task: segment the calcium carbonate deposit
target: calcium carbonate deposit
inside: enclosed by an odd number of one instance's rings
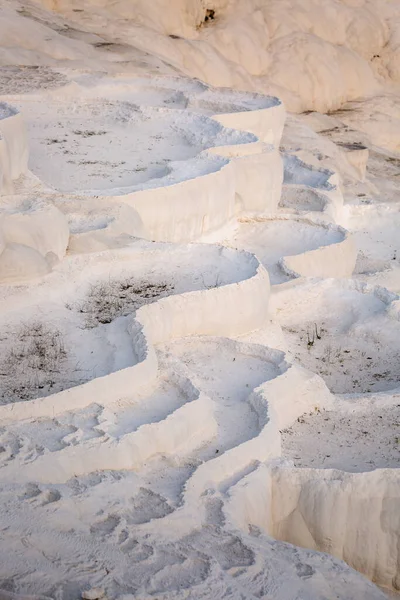
[[[0,600],[150,600],[377,600],[399,595],[400,583],[400,0],[123,0],[0,0]]]

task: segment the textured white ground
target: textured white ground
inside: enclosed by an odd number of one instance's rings
[[[119,72],[181,73],[198,78],[213,85],[268,92],[281,96],[291,111],[316,110],[323,111],[340,109],[344,102],[375,94],[385,95],[390,105],[390,94],[400,83],[399,52],[400,9],[397,0],[325,0],[252,0],[244,3],[239,0],[172,0],[166,9],[161,1],[150,4],[144,0],[129,3],[119,0],[110,5],[97,0],[1,0],[1,44],[0,65],[52,66],[58,63],[67,66]],[[398,148],[399,119],[398,106],[392,102],[390,112],[396,119],[396,127],[388,126],[385,116],[389,110],[381,112],[379,100],[363,106],[358,121],[361,129],[372,130],[382,139]],[[49,86],[53,83],[45,74],[43,79]]]
[[[238,283],[252,274],[248,256],[233,249],[254,252],[269,272],[272,286],[270,322],[237,338],[194,336],[157,345],[158,380],[105,406],[93,395],[87,407],[51,416],[0,424],[0,588],[11,592],[45,595],[58,600],[77,600],[84,589],[101,586],[109,599],[170,599],[379,600],[387,595],[338,558],[274,539],[257,526],[239,528],[229,516],[232,497],[262,465],[250,456],[217,482],[207,482],[193,505],[188,501],[202,476],[222,457],[259,436],[264,424],[248,397],[262,383],[276,380],[283,357],[319,375],[333,394],[334,408],[308,411],[282,432],[282,456],[298,466],[358,473],[400,466],[400,325],[396,295],[400,289],[399,197],[400,183],[398,84],[400,8],[398,1],[295,2],[202,2],[183,0],[162,4],[114,2],[111,8],[99,2],[0,0],[0,69],[0,98],[20,108],[28,125],[31,175],[16,182],[16,195],[0,199],[3,208],[45,197],[66,216],[71,235],[69,253],[47,278],[0,287],[0,405],[46,396],[137,363],[130,333],[131,316],[141,306],[172,295]],[[250,214],[205,238],[203,244],[159,244],[132,239],[122,227],[132,218],[127,209],[106,198],[110,190],[138,187],[163,177],[211,146],[250,141],[251,135],[225,130],[209,118],[212,113],[257,108],[256,97],[217,92],[212,102],[197,102],[196,93],[203,85],[195,79],[169,80],[161,76],[179,74],[197,77],[211,84],[281,94],[291,111],[336,111],[328,116],[314,112],[289,116],[280,148],[285,164],[285,180],[279,213],[258,218]],[[352,279],[294,278],[281,270],[280,259],[338,243],[344,238],[338,229],[327,229],[320,193],[331,190],[328,168],[337,172],[346,203],[339,220],[353,235],[359,255]],[[212,428],[204,411],[193,424],[193,436],[184,431],[177,452],[160,451],[132,470],[119,467],[131,454],[118,455],[118,448],[129,448],[131,436],[159,424],[198,401],[198,390],[212,401],[215,421]],[[363,144],[371,150],[364,181],[346,158],[343,144]],[[120,459],[115,468],[91,466],[88,457],[103,456],[108,450]],[[92,248],[85,235],[103,231],[102,248]],[[205,157],[201,172],[212,172],[216,163]],[[121,72],[144,77],[134,85]],[[114,218],[120,227],[115,235],[107,229]],[[256,491],[262,521],[263,496]],[[205,21],[206,10],[215,10],[215,18]],[[91,190],[84,200],[71,194]]]
[[[278,375],[276,360],[266,357],[253,342],[288,349],[293,359],[321,375],[333,392],[376,391],[397,386],[399,375],[396,357],[399,338],[396,322],[389,323],[381,300],[368,291],[361,293],[351,281],[302,279],[273,287],[274,325],[239,342],[224,338],[187,338],[157,347],[161,372],[156,383],[105,408],[94,399],[89,408],[3,426],[0,436],[2,485],[0,519],[4,533],[0,547],[0,586],[11,591],[37,593],[71,600],[85,588],[101,585],[111,598],[132,594],[137,598],[252,598],[272,595],[276,598],[378,598],[384,596],[364,579],[333,558],[271,540],[258,530],[238,531],[227,525],[223,513],[224,499],[236,482],[255,468],[251,462],[233,477],[221,482],[217,497],[204,497],[205,521],[201,528],[176,530],[173,543],[162,523],[181,506],[187,483],[199,468],[258,435],[262,424],[247,399],[253,389]],[[2,288],[2,352],[5,362],[0,382],[3,403],[44,396],[135,363],[136,359],[127,333],[128,315],[143,304],[164,296],[199,289],[210,289],[248,277],[248,263],[214,245],[178,246],[129,241],[129,248],[94,254],[71,254],[45,281]],[[103,160],[101,152],[120,154],[112,144],[129,142],[132,162],[145,161],[147,171],[138,176],[129,169],[129,185],[153,174],[150,164],[164,158],[188,158],[207,145],[207,118],[184,113],[183,119],[167,110],[160,113],[163,119],[133,122],[141,142],[148,140],[148,155],[142,155],[125,128],[112,130],[111,144],[102,151],[108,125],[105,115],[121,109],[121,104],[76,101],[71,118],[63,102],[53,98],[47,116],[42,102],[21,95],[5,96],[20,105],[28,123],[32,148],[31,169],[47,183],[64,191],[87,185],[91,174],[86,165],[66,167],[65,159],[73,151]],[[353,470],[398,465],[398,450],[393,432],[396,404],[382,412],[380,445],[361,431],[372,431],[373,416],[364,400],[364,411],[344,421],[340,411],[308,415],[284,435],[284,454],[300,466],[331,466]],[[157,423],[194,400],[192,382],[215,401],[217,435],[204,436],[194,449],[156,456],[134,472],[115,469],[74,475],[74,466],[81,473],[79,450],[121,442],[144,426]],[[313,221],[287,215],[281,219],[241,220],[236,226],[213,236],[229,246],[255,252],[269,270],[273,285],[291,278],[281,272],[277,262],[283,257],[341,241],[342,235]],[[72,232],[81,233],[107,224],[107,204],[97,220],[75,200],[59,197],[51,196],[67,214]],[[70,476],[63,484],[37,483],[30,470],[68,451],[78,452],[70,465]],[[55,331],[62,338],[62,351],[54,356],[47,378],[28,355],[41,336],[54,342]],[[289,161],[287,176],[293,183],[311,185],[307,194],[326,187],[326,176]],[[375,252],[374,231],[366,221],[357,221],[365,252]],[[113,185],[120,172],[117,166],[102,165],[103,185]],[[308,349],[306,335],[313,335],[315,321],[321,338]],[[152,90],[153,104],[159,105],[166,97]],[[287,139],[296,139],[296,128],[288,124]],[[152,149],[152,136],[158,128],[162,137]],[[374,444],[374,461],[371,465],[367,439]],[[392,253],[383,235],[381,254]],[[341,438],[331,434],[334,427],[342,429]],[[134,110],[143,115],[150,108]],[[147,284],[154,286],[146,297]]]
[[[400,407],[398,394],[391,402],[385,402],[385,398],[377,398],[374,403],[371,396],[357,397],[351,400],[338,401],[334,411],[314,411],[299,417],[295,425],[285,430],[283,436],[284,456],[293,460],[295,466],[344,470],[352,472],[362,472],[380,468],[399,468],[400,464]]]
[[[215,145],[222,145],[237,141],[239,135],[223,131],[220,125],[204,116],[191,113],[183,114],[178,110],[174,110],[174,93],[164,102],[160,97],[161,108],[141,107],[133,102],[92,99],[85,101],[76,100],[73,96],[65,102],[58,98],[45,104],[39,99],[13,103],[26,115],[31,152],[30,170],[52,188],[65,192],[81,192],[85,190],[97,190],[101,193],[112,188],[133,188],[150,180],[164,177],[171,172],[170,162],[187,160],[196,156],[203,150]],[[210,159],[209,166],[204,167],[205,172],[215,170]],[[251,136],[243,134],[242,138],[245,143]]]
[[[224,255],[215,246],[199,246],[179,247],[172,245],[147,244],[139,241],[127,250],[112,253],[94,260],[90,254],[68,257],[57,272],[52,274],[47,281],[7,290],[16,293],[11,302],[20,299],[21,305],[10,310],[10,298],[1,298],[0,379],[0,404],[46,396],[137,363],[129,329],[131,313],[141,306],[166,296],[214,286],[217,279],[219,285],[240,280],[247,272],[247,262],[234,261],[229,254]],[[37,345],[45,346],[54,342],[62,346],[42,369],[29,357]],[[50,368],[51,373],[45,373],[46,368]]]
[[[232,239],[223,241],[239,249],[246,249],[256,254],[268,271],[271,283],[276,285],[291,278],[280,268],[279,261],[284,257],[305,252],[342,241],[343,237],[338,231],[327,229],[312,222],[291,219],[273,220],[264,220],[255,218],[254,220],[242,219],[233,235]]]

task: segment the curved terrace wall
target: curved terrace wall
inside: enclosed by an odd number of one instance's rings
[[[185,242],[193,240],[224,225],[241,212],[261,212],[274,213],[279,202],[282,182],[282,167],[279,152],[272,150],[267,146],[256,143],[257,152],[253,152],[253,144],[215,148],[211,150],[213,154],[229,157],[229,161],[220,170],[192,179],[188,179],[172,185],[134,192],[130,194],[115,197],[115,199],[126,203],[137,211],[146,237],[153,241]]]
[[[96,402],[107,405],[122,397],[132,395],[136,390],[154,381],[158,371],[158,364],[153,345],[168,341],[178,337],[193,335],[238,335],[261,327],[267,319],[269,295],[270,291],[268,274],[255,257],[250,256],[253,274],[246,280],[210,289],[184,293],[164,298],[139,309],[133,318],[131,327],[132,343],[139,362],[132,366],[47,397],[0,406],[0,419],[12,420],[54,416],[69,410],[75,410]]]
[[[232,487],[231,479],[241,472],[252,471],[259,464],[279,457],[281,453],[280,429],[289,426],[298,416],[311,409],[331,406],[332,397],[322,378],[296,365],[291,365],[284,360],[284,353],[267,348],[263,351],[271,353],[271,359],[277,364],[278,376],[262,384],[253,391],[247,399],[258,416],[260,428],[258,435],[226,451],[221,455],[200,465],[186,483],[181,508],[168,517],[168,528],[164,520],[166,535],[171,541],[177,533],[185,530],[190,531],[195,527],[201,527],[206,522],[207,512],[205,504],[202,499],[210,495],[216,497],[223,492],[225,486]],[[250,497],[258,493],[258,488],[246,486],[246,494]],[[156,534],[156,525],[150,524],[144,529]],[[256,511],[260,514],[260,502],[255,502]],[[246,529],[252,521],[247,521],[242,528]],[[179,528],[176,527],[175,521],[179,521]]]
[[[229,498],[224,507],[224,513],[231,526],[246,530],[250,526],[256,526],[275,538],[299,546],[331,554],[343,560],[376,583],[396,590],[400,590],[400,556],[398,542],[400,523],[398,508],[400,501],[400,474],[398,469],[377,469],[367,472],[354,473],[331,469],[295,468],[291,463],[281,461],[281,429],[291,426],[299,416],[323,406],[332,410],[335,401],[321,389],[316,393],[315,381],[309,380],[310,386],[297,384],[294,389],[300,392],[293,394],[292,388],[285,389],[285,376],[290,378],[290,369],[280,377],[261,386],[255,392],[260,403],[267,401],[269,436],[265,441],[265,452],[269,452],[269,462],[261,463],[229,490]],[[268,383],[278,387],[273,395],[268,393]],[[260,504],[265,509],[260,512]]]
[[[399,507],[400,499],[400,473],[395,469],[377,469],[371,472],[357,473],[348,473],[336,470],[304,469],[277,466],[271,470],[271,524],[269,533],[276,538],[301,546],[328,553],[344,560],[352,567],[368,576],[374,582],[400,590],[400,550],[398,544],[400,525]]]
[[[357,249],[352,238],[350,233],[340,227],[335,228],[343,234],[342,241],[319,247],[319,248],[295,255],[291,256],[286,256],[281,259],[280,264],[283,270],[290,275],[297,277],[301,276],[305,277],[340,278],[350,278],[354,270],[357,258]],[[331,229],[335,226],[329,225],[324,225],[327,229]]]
[[[284,168],[284,183],[285,187],[292,190],[292,195],[296,194],[296,188],[303,194],[309,191],[313,198],[314,204],[317,199],[318,208],[310,209],[321,211],[323,216],[332,221],[338,223],[342,221],[344,199],[340,187],[339,177],[336,173],[327,169],[319,169],[304,162],[295,155],[286,154],[283,158]]]
[[[235,145],[214,147],[198,155],[199,164],[204,163],[200,170],[210,171],[196,176],[195,160],[176,163],[177,172],[158,180],[146,182],[143,189],[127,189],[109,190],[104,196],[119,203],[126,203],[134,209],[138,216],[129,234],[156,241],[184,242],[193,240],[224,225],[242,211],[274,213],[279,202],[283,175],[280,155],[277,148],[282,132],[285,116],[284,107],[276,98],[261,98],[267,107],[254,110],[252,105],[249,110],[214,114],[212,118],[223,125],[249,134],[249,140],[245,144],[238,138],[239,143]],[[0,155],[3,159],[0,168],[7,186],[11,180],[26,171],[28,154],[25,131],[22,116],[11,107],[4,105],[5,118],[0,121],[0,131],[6,143],[6,150],[0,145]],[[7,273],[6,277],[10,280],[22,277],[23,268],[15,268],[15,277]],[[41,275],[48,271],[44,262],[41,267],[33,270],[34,276]],[[38,237],[38,233],[30,231],[26,238]],[[18,261],[18,251],[16,247],[13,262]],[[253,134],[257,135],[260,141],[252,141]],[[212,161],[207,168],[207,155]],[[93,190],[91,196],[99,194]],[[88,236],[90,241],[94,234]]]
[[[113,200],[126,203],[137,211],[141,224],[141,233],[148,239],[156,241],[181,242],[191,241],[221,227],[241,212],[264,212],[273,214],[276,210],[280,199],[283,176],[282,162],[279,152],[266,144],[258,141],[230,146],[219,146],[210,149],[201,155],[210,154],[225,158],[218,170],[161,187],[162,181],[156,182],[157,186],[128,193],[123,192],[110,196]],[[232,113],[233,118],[238,115],[251,113]]]
[[[277,209],[281,195],[283,178],[283,165],[279,150],[272,147],[262,142],[256,142],[251,144],[219,147],[211,150],[215,154],[229,158],[234,167],[236,200],[235,211],[236,216],[243,212],[250,213],[275,213]]]
[[[226,127],[229,127],[240,130],[253,133],[262,141],[279,149],[279,146],[286,118],[286,111],[283,104],[278,100],[275,104],[267,108],[242,112],[229,113],[213,115],[213,118]]]
[[[2,173],[3,187],[0,182],[0,192],[7,193],[12,192],[12,181],[27,171],[29,154],[27,136],[25,125],[21,114],[14,108],[5,103],[0,102],[0,174]]]
[[[229,162],[219,170],[193,179],[189,179],[169,186],[134,192],[130,194],[115,197],[115,199],[126,203],[136,210],[143,225],[144,236],[148,239],[155,241],[162,241],[179,242],[192,241],[206,232],[220,227],[235,216],[235,184],[233,164]]]

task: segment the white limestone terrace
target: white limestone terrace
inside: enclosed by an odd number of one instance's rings
[[[400,323],[398,317],[398,296],[380,287],[349,279],[326,279],[320,280],[304,279],[291,281],[275,287],[271,299],[271,311],[279,316],[279,320],[285,335],[286,347],[294,360],[322,377],[331,391],[336,394],[371,393],[394,390],[399,386],[400,372],[397,357],[400,347]]]
[[[343,221],[343,205],[344,201],[337,174],[332,170],[320,167],[306,163],[294,154],[283,153],[284,174],[282,194],[280,205],[296,214],[309,213],[312,218],[313,213],[319,213],[318,218],[339,223]]]
[[[132,77],[122,75],[111,77],[87,74],[79,74],[66,70],[61,70],[65,78],[63,84],[58,85],[59,90],[53,92],[56,96],[62,90],[62,95],[76,95],[78,90],[80,96],[90,98],[102,96],[114,100],[118,99],[128,101],[134,96],[139,106],[163,106],[184,109],[189,108],[207,115],[252,111],[275,108],[282,105],[281,100],[277,97],[249,91],[243,91],[222,87],[212,87],[197,79],[189,78],[181,76],[177,77],[166,76]]]
[[[252,135],[252,121],[257,120],[258,112],[266,109],[279,110],[281,123],[270,115],[268,131],[257,131],[263,140],[273,144],[280,135],[279,127],[283,127],[284,112],[278,99],[260,95],[220,90],[211,90],[203,84],[171,78],[167,80],[171,87],[166,87],[166,79],[152,81],[144,79],[118,78],[116,82],[106,78],[95,84],[90,76],[81,76],[61,89],[41,95],[25,95],[8,97],[23,113],[28,124],[31,152],[30,168],[43,181],[57,190],[66,192],[119,195],[175,183],[221,169],[226,162],[200,153],[205,149],[254,143],[258,138]],[[249,118],[244,117],[244,128],[225,113],[247,113],[256,113]],[[236,127],[241,131],[231,131],[223,127]],[[185,161],[184,166],[175,161]],[[79,90],[79,101],[75,98]]]
[[[253,142],[257,139],[251,134],[225,130],[222,126],[209,118],[188,113],[184,114],[165,108],[142,108],[132,103],[96,99],[88,103],[81,101],[56,102],[24,99],[20,106],[27,122],[31,155],[29,167],[44,183],[59,191],[78,193],[120,195],[143,189],[168,185],[187,179],[197,177],[220,169],[228,161],[210,156],[196,157],[205,149],[214,146]]]
[[[87,230],[78,233],[96,232],[70,241],[73,251],[85,251],[123,245],[132,236],[161,241],[191,241],[207,231],[221,227],[243,210],[274,210],[280,195],[280,156],[269,144],[260,141],[252,131],[260,129],[263,138],[272,141],[280,137],[285,113],[280,101],[256,97],[249,107],[271,106],[278,109],[278,117],[267,114],[270,109],[240,112],[246,95],[240,93],[235,120],[239,117],[239,130],[229,128],[207,115],[163,107],[165,88],[156,84],[151,89],[152,105],[141,107],[133,102],[135,89],[141,91],[144,83],[129,79],[119,81],[119,87],[107,80],[92,87],[75,82],[54,91],[46,90],[39,94],[9,97],[27,116],[31,148],[31,167],[40,178],[36,179],[26,171],[27,143],[20,111],[2,121],[14,135],[8,135],[7,165],[13,163],[14,175],[10,172],[9,180],[18,178],[18,194],[7,198],[8,203],[16,207],[10,211],[16,214],[18,205],[33,203],[38,195],[46,199],[50,212],[57,213],[54,205],[69,218],[71,211],[67,204],[81,200],[80,215],[74,215],[71,222],[88,222]],[[0,262],[1,278],[5,281],[15,281],[44,276],[54,266],[52,242],[46,243],[48,236],[43,225],[39,227],[44,239],[37,248],[38,232],[32,232],[26,217],[24,231],[7,226],[7,252],[2,254]],[[97,218],[97,225],[85,214],[91,197],[101,205],[101,197],[110,198],[108,223],[104,226]],[[205,86],[185,81],[184,89],[191,91],[193,87],[203,94]],[[67,220],[58,214],[57,221],[64,232]],[[232,126],[231,116],[222,112],[219,117]],[[110,99],[117,90],[122,98],[128,97],[130,101]],[[78,101],[73,95],[78,89],[82,94]],[[63,251],[55,253],[59,261],[65,251],[65,244]],[[95,213],[97,208],[92,202],[90,210]],[[145,81],[146,96],[150,84]],[[67,196],[63,193],[63,188],[71,191]],[[173,98],[181,93],[174,89]],[[179,80],[170,80],[172,87]],[[16,156],[20,149],[23,157]]]
[[[398,294],[400,293],[399,275],[400,243],[399,235],[400,211],[397,204],[380,204],[376,205],[372,204],[350,207],[348,223],[352,230],[354,239],[359,249],[359,253],[355,271],[355,277],[368,283],[382,286]]]
[[[208,114],[231,113],[260,110],[268,108],[272,109],[281,105],[281,101],[277,97],[264,95],[256,93],[235,91],[228,88],[213,88],[205,86],[203,91],[194,96],[189,99],[189,106]]]
[[[298,158],[297,156],[288,154],[283,154],[284,170],[284,184],[304,185],[321,190],[330,191],[335,187],[329,181],[334,172],[321,168],[320,169],[314,168]]]
[[[225,239],[225,243],[237,248],[251,250],[260,260],[268,272],[273,285],[280,284],[294,277],[304,276],[309,277],[346,277],[351,276],[355,265],[357,252],[351,239],[343,228],[331,224],[317,223],[304,218],[287,216],[280,213],[274,218],[255,217],[254,219],[244,218],[240,219],[237,227],[230,238]]]
[[[30,284],[30,295],[24,294],[24,287],[3,286],[1,290],[4,335],[2,340],[3,368],[0,382],[3,417],[26,417],[28,413],[38,416],[58,413],[69,409],[88,406],[94,393],[97,400],[109,403],[133,391],[132,385],[138,388],[150,384],[157,375],[157,364],[152,345],[178,337],[200,333],[241,330],[264,321],[268,308],[269,284],[268,275],[253,255],[217,246],[206,245],[174,247],[166,244],[160,246],[139,241],[129,248],[101,254],[87,254],[66,259],[42,284]],[[38,345],[38,338],[57,351],[49,382],[40,365],[30,363],[29,347]],[[258,296],[257,306],[243,307],[237,313],[236,306],[252,289]],[[9,372],[20,368],[23,384],[16,384]],[[231,313],[236,311],[236,323],[231,323]],[[208,315],[208,304],[213,305],[213,311]],[[62,349],[58,344],[63,339]],[[141,310],[151,303],[147,310]]]
[[[132,228],[124,233],[137,236],[141,218],[148,239],[184,241],[224,225],[242,213],[275,212],[279,198],[282,171],[277,147],[285,116],[280,104],[273,101],[269,109],[219,114],[220,123],[257,134],[213,149],[223,168],[175,185],[127,193],[116,207],[117,219],[104,219],[106,196],[98,202],[104,212],[95,220],[97,199],[92,195],[46,193],[46,201],[57,211],[71,200],[71,207],[62,215],[73,227],[74,256],[67,257],[44,281],[29,286],[2,286],[4,314],[16,330],[6,358],[19,364],[29,355],[29,338],[42,356],[43,339],[51,341],[47,364],[28,364],[30,370],[58,372],[72,347],[76,348],[74,375],[83,367],[90,375],[87,382],[28,378],[18,402],[1,405],[0,416],[11,428],[2,431],[2,497],[0,523],[6,525],[11,496],[22,498],[15,511],[11,560],[10,543],[0,545],[0,578],[7,572],[18,580],[18,586],[55,595],[60,580],[105,585],[113,598],[128,590],[134,594],[164,594],[175,597],[195,587],[207,599],[223,586],[223,597],[230,597],[233,576],[248,596],[262,597],[267,559],[278,556],[278,574],[272,573],[273,587],[284,598],[288,574],[276,545],[265,534],[285,538],[286,530],[275,526],[279,516],[267,496],[276,492],[265,461],[281,457],[280,431],[291,426],[305,411],[333,409],[333,398],[321,377],[287,360],[284,352],[238,339],[254,331],[262,331],[269,321],[269,276],[255,255],[213,246],[167,246],[141,242],[119,251],[107,249],[107,235],[118,233],[116,222],[130,215]],[[354,596],[378,598],[382,595],[364,580],[353,586],[356,575],[329,557],[316,560],[326,579],[323,589]],[[315,234],[317,248],[302,253],[302,268],[324,240],[329,250],[348,242],[342,229],[305,221]],[[312,597],[315,582],[308,552],[294,548],[295,575],[291,583]],[[381,570],[380,547],[372,557],[381,581],[387,585],[388,575]],[[26,398],[26,387],[37,385],[43,397]],[[297,311],[296,291],[289,288],[287,304]],[[255,497],[265,499],[266,511],[253,510]],[[365,550],[358,546],[347,560],[356,563]],[[352,268],[352,254],[344,253],[340,267]],[[145,286],[131,281],[132,270],[146,278]],[[20,570],[27,560],[36,566],[33,574]],[[328,265],[339,261],[329,254],[319,263]],[[27,215],[34,212],[30,204],[21,204]],[[82,200],[90,200],[90,219]],[[55,553],[66,567],[61,574]],[[28,330],[21,322],[22,314],[29,319]],[[88,547],[101,562],[94,565]],[[300,251],[299,241],[286,249]],[[212,579],[217,569],[229,572]],[[48,235],[42,254],[52,244]],[[29,549],[18,541],[30,538]],[[132,290],[135,302],[125,304]],[[105,137],[89,133],[84,139]],[[388,548],[386,538],[381,538],[381,547]],[[387,348],[396,347],[392,335]],[[35,573],[47,573],[39,582]],[[198,258],[202,268],[192,269]],[[82,128],[80,132],[102,131]],[[124,267],[117,266],[122,255]],[[167,272],[173,281],[164,281]],[[75,325],[68,340],[71,322]]]

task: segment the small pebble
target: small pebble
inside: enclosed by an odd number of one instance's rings
[[[98,600],[105,597],[105,592],[103,588],[97,587],[99,588],[92,588],[88,590],[83,591],[81,595],[83,600]]]

